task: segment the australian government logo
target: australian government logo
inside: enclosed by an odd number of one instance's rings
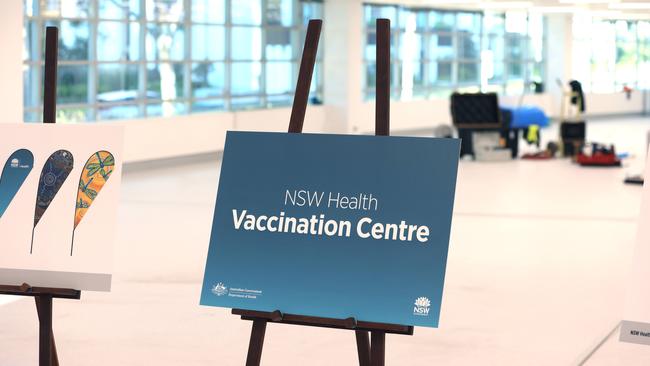
[[[212,293],[218,296],[222,296],[227,294],[228,293],[228,289],[223,283],[219,282],[214,286],[212,288]]]
[[[253,289],[233,287],[229,288],[225,286],[223,282],[219,282],[211,288],[211,292],[215,295],[220,297],[226,295],[229,297],[255,300],[262,296],[262,291]]]
[[[413,314],[419,316],[428,316],[429,314],[431,304],[430,300],[426,297],[420,297],[415,300],[414,305]]]

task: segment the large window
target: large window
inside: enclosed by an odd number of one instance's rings
[[[308,19],[321,17],[322,5],[319,1],[288,0],[25,0],[24,103],[26,121],[40,121],[42,110],[43,35],[46,25],[56,25],[60,29],[58,91],[58,118],[64,121],[86,121],[174,115],[205,111],[247,109],[290,105],[297,75],[300,55]],[[312,87],[311,101],[318,102],[322,93],[321,61],[319,56]]]
[[[573,77],[581,82],[586,90],[598,93],[621,91],[625,86],[633,88],[650,88],[650,21],[604,20],[594,19],[589,16],[574,16],[573,23]]]
[[[491,13],[413,8],[399,6],[365,4],[364,9],[365,32],[364,61],[365,65],[364,94],[367,99],[374,99],[375,77],[375,53],[376,47],[375,24],[376,18],[390,18],[392,30],[392,94],[394,98],[405,100],[416,98],[447,97],[453,90],[470,91],[494,91],[515,94],[523,92],[531,81],[541,82],[543,75],[543,60],[544,26],[542,16],[523,12]]]

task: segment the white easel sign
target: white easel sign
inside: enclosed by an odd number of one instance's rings
[[[0,246],[0,285],[19,285],[26,283],[34,287],[46,287],[83,290],[109,291],[111,286],[113,248],[121,175],[123,128],[118,126],[39,124],[0,124]]]

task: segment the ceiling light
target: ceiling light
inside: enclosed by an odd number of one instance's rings
[[[650,3],[648,2],[619,2],[617,3],[613,3],[609,5],[610,10],[611,9],[632,10],[645,10],[650,9]]]
[[[525,9],[530,8],[533,6],[532,2],[526,1],[503,1],[499,2],[482,2],[477,5],[483,9]]]
[[[582,4],[609,4],[615,2],[618,0],[569,0],[558,0],[559,3],[564,4],[577,4],[575,5]]]

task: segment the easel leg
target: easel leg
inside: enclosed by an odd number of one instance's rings
[[[35,298],[39,320],[39,366],[53,366],[53,354],[52,350],[53,346],[52,327],[52,296],[40,296]]]
[[[361,331],[357,330],[356,332],[355,330],[357,347],[358,351],[359,363],[360,366],[370,366],[370,343],[369,336],[367,331]]]
[[[266,327],[267,325],[267,321],[261,320],[254,320],[253,322],[249,346],[247,358],[246,366],[258,366],[260,365],[264,341]]]
[[[385,331],[371,331],[371,366],[385,366]]]
[[[53,335],[53,331],[52,330],[51,343],[51,366],[59,366],[57,350],[56,349],[55,340]],[[39,320],[40,322],[41,314],[41,302],[39,297],[35,297],[37,312]]]

